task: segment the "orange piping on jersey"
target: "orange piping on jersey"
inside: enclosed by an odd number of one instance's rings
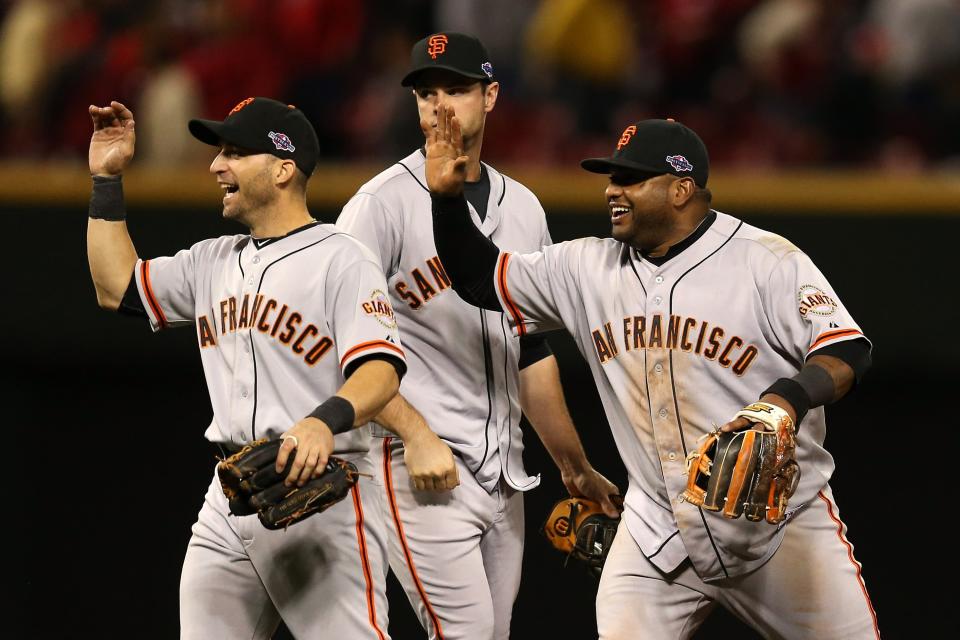
[[[149,261],[143,261],[141,264],[141,282],[149,304],[157,319],[160,328],[163,329],[168,326],[168,322],[153,292],[149,277]]]
[[[363,573],[366,586],[366,597],[369,616],[370,621],[380,640],[386,640],[384,633],[380,629],[376,620],[376,613],[371,574],[363,524],[363,515],[362,504],[360,500],[359,489],[359,485],[354,485],[351,490],[356,516],[356,528]]]
[[[828,515],[837,525],[837,535],[846,548],[848,557],[851,563],[855,566],[857,579],[872,617],[875,637],[879,640],[880,636],[876,614],[862,578],[862,568],[859,562],[854,559],[853,554],[852,547],[843,534],[844,525],[841,520],[834,515],[833,510],[833,505],[821,490],[817,495],[827,506]]]
[[[501,257],[497,275],[497,281],[502,295],[507,305],[508,310],[514,320],[517,330],[519,336],[524,336],[527,332],[522,314],[514,301],[510,295],[507,286],[506,277],[508,264],[511,254],[505,252]]]
[[[392,455],[390,445],[393,438],[386,437],[383,444],[384,458],[384,477],[392,515],[407,565],[419,594],[436,631],[438,640],[444,640],[440,622],[428,599],[425,591],[419,579],[402,527],[393,487],[391,460]]]
[[[862,334],[859,330],[853,329],[841,329],[839,330],[825,332],[818,337],[808,350],[808,353],[823,343],[832,339],[847,336],[858,335],[862,336]]]
[[[405,357],[403,350],[388,341],[382,340],[376,340],[362,343],[355,346],[348,350],[341,360],[341,369],[348,359],[349,359],[359,352],[377,348],[384,347],[392,350],[399,354],[401,357]]]

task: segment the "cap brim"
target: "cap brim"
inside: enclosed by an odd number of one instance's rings
[[[188,127],[191,134],[200,141],[213,146],[219,146],[223,141],[231,142],[224,137],[224,133],[226,129],[224,123],[219,121],[197,119],[193,119],[188,122]]]
[[[451,66],[438,64],[436,66],[431,64],[414,69],[408,72],[401,81],[401,86],[413,86],[416,76],[425,71],[433,69],[443,69],[464,77],[477,80],[487,80],[492,82],[492,78],[483,73],[473,74],[467,73],[457,68]]]
[[[607,158],[594,158],[582,160],[580,164],[582,168],[590,172],[602,174],[609,174],[617,170],[625,170],[647,175],[651,177],[668,173],[667,171],[660,169],[618,158],[609,157]]]

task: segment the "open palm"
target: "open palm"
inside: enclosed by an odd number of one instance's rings
[[[120,102],[112,101],[108,107],[89,106],[89,111],[94,127],[88,154],[89,167],[92,175],[120,175],[133,157],[135,144],[135,125],[132,112]]]
[[[424,121],[420,123],[426,139],[425,145],[426,163],[425,169],[427,185],[431,192],[442,195],[455,196],[462,193],[468,159],[463,150],[463,142],[459,122],[456,118],[453,108],[439,105],[437,115],[438,121],[436,127],[432,127]]]

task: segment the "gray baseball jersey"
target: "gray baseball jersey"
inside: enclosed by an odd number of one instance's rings
[[[470,471],[489,492],[502,476],[512,488],[523,491],[537,486],[539,479],[528,475],[523,468],[518,381],[519,343],[511,334],[505,314],[482,310],[464,303],[451,288],[449,279],[437,255],[432,232],[431,202],[425,180],[423,155],[419,149],[362,186],[344,208],[336,225],[361,240],[376,254],[388,280],[390,297],[406,344],[408,370],[399,390],[425,417],[433,430],[462,457]],[[491,184],[488,210],[482,223],[473,207],[470,214],[482,233],[506,250],[533,251],[551,243],[543,210],[535,196],[523,186],[486,165]]]
[[[238,446],[263,437],[278,437],[343,385],[343,372],[354,360],[377,352],[403,358],[396,322],[378,264],[362,244],[329,225],[318,224],[259,248],[249,236],[241,235],[205,240],[175,255],[136,263],[136,282],[153,330],[194,324],[213,409],[213,420],[205,434],[208,440]],[[336,452],[369,450],[369,428],[360,428],[335,437]]]
[[[642,553],[662,572],[674,570],[687,556],[705,581],[741,575],[761,566],[776,550],[786,528],[706,515],[679,499],[686,482],[685,456],[698,447],[698,439],[729,419],[777,378],[794,376],[808,355],[827,345],[864,337],[828,282],[808,257],[787,240],[718,212],[715,221],[689,246],[659,267],[617,240],[589,238],[555,245],[531,254],[501,254],[495,276],[497,292],[517,334],[567,327],[591,369],[629,479],[624,522]],[[833,458],[823,447],[825,428],[823,408],[812,409],[802,423],[797,451],[803,477],[791,502],[792,512],[810,502],[825,488],[834,468]]]
[[[136,285],[153,329],[194,325],[213,408],[213,419],[205,436],[230,448],[264,437],[278,437],[343,385],[345,372],[359,359],[376,353],[404,359],[394,315],[386,295],[386,284],[377,261],[360,242],[329,225],[313,224],[264,245],[246,235],[226,236],[201,242],[173,256],[138,261],[135,270]],[[280,614],[296,636],[333,634],[344,637],[386,638],[386,601],[383,580],[387,552],[382,515],[378,509],[362,510],[361,491],[378,491],[369,484],[359,483],[351,496],[322,514],[293,526],[289,532],[264,530],[255,516],[231,516],[215,475],[189,544],[181,581],[181,615],[184,637],[267,637]],[[362,471],[371,472],[369,426],[335,436],[335,453],[356,462]],[[322,539],[330,539],[322,554],[317,552]]]
[[[336,225],[363,240],[377,256],[389,283],[390,296],[404,339],[408,368],[399,392],[423,414],[431,428],[456,452],[460,485],[450,493],[419,492],[412,487],[404,461],[402,440],[387,437],[375,451],[384,486],[383,502],[390,540],[390,564],[431,638],[476,640],[507,637],[521,573],[524,527],[522,492],[537,487],[540,478],[527,475],[522,464],[518,371],[519,341],[511,333],[507,315],[467,305],[453,290],[433,242],[431,202],[425,179],[423,154],[418,150],[362,186],[342,211]],[[534,194],[518,183],[484,164],[491,186],[484,220],[470,207],[474,224],[497,244],[518,251],[533,251],[551,243],[543,210]]]

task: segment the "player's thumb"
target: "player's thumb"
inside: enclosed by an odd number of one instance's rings
[[[445,474],[445,484],[447,488],[451,490],[460,484],[459,478],[458,471],[455,465]]]
[[[611,494],[604,497],[603,501],[601,502],[605,515],[612,518],[619,518],[623,510],[623,497],[619,494]]]

